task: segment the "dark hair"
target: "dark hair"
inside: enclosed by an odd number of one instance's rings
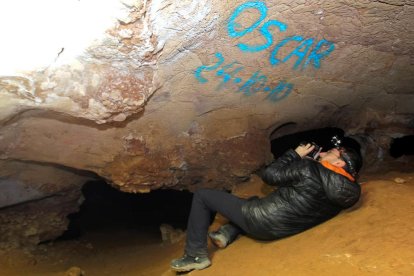
[[[341,157],[344,161],[346,164],[343,168],[354,177],[356,177],[362,166],[363,162],[361,154],[356,150],[352,148],[348,148],[342,147],[340,149],[341,153]]]

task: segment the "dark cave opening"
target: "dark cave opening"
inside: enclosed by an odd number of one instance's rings
[[[361,147],[359,143],[354,139],[346,136],[344,130],[339,128],[331,127],[324,128],[316,129],[300,132],[294,133],[275,138],[271,140],[271,151],[275,158],[276,158],[282,154],[287,150],[291,148],[294,149],[302,142],[313,142],[322,147],[322,151],[328,150],[334,146],[331,140],[333,136],[337,136],[341,141],[341,146],[353,148],[359,152],[361,151]],[[272,133],[273,138],[277,134],[278,128],[275,133]]]
[[[160,224],[167,224],[171,226],[175,229],[185,229],[191,206],[192,196],[193,194],[187,191],[167,190],[159,189],[149,193],[137,194],[122,192],[112,187],[103,181],[92,181],[85,184],[82,189],[83,195],[85,199],[80,207],[79,212],[68,215],[70,222],[67,229],[57,240],[68,240],[80,238],[86,234],[98,231],[133,231],[161,237],[160,232]]]
[[[391,143],[389,152],[392,157],[397,158],[398,158],[404,155],[414,155],[414,135],[407,135],[409,136],[405,136],[398,138],[393,139]]]

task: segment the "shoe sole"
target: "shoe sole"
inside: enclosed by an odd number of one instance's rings
[[[203,264],[204,263],[198,264],[193,264],[181,267],[175,267],[171,266],[171,269],[178,272],[185,272],[193,270],[201,270],[206,268],[210,266],[211,264],[211,262]]]
[[[227,248],[227,244],[223,242],[219,239],[215,239],[215,238],[209,235],[209,237],[213,244],[217,247],[221,249],[225,248],[226,246]]]

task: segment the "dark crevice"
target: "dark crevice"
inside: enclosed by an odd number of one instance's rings
[[[291,133],[297,126],[298,125],[294,122],[288,122],[283,124],[282,124],[273,129],[272,133],[270,135],[270,139],[272,140],[274,139],[290,132]]]
[[[287,150],[291,148],[293,149],[297,147],[301,142],[313,142],[322,147],[323,151],[331,148],[334,146],[331,141],[333,136],[337,136],[342,140],[341,146],[348,147],[352,148],[360,152],[361,148],[360,144],[354,139],[345,136],[345,133],[341,128],[328,127],[327,128],[323,128],[305,131],[282,136],[278,138],[271,140],[271,150],[273,154],[276,158],[282,154]],[[274,135],[277,133],[271,133]]]
[[[392,6],[401,7],[405,5],[407,5],[411,6],[411,4],[407,3],[403,3],[399,4],[392,2],[390,3],[389,1],[385,1],[378,0],[374,1],[377,2],[383,4]]]
[[[398,158],[404,155],[414,155],[414,135],[409,135],[402,137],[393,139],[390,146],[390,155],[395,158]]]
[[[87,177],[91,179],[100,179],[100,175],[99,177],[95,172],[76,168],[67,166],[62,164],[50,162],[31,160],[25,160],[13,158],[10,158],[6,159],[0,160],[0,162],[12,162],[30,165],[42,166],[47,167],[52,167],[55,169],[70,172],[79,176]]]
[[[4,127],[8,126],[12,124],[20,121],[24,122],[24,119],[47,119],[56,121],[61,123],[79,126],[79,125],[99,130],[103,130],[124,128],[131,122],[138,119],[143,116],[144,110],[134,113],[130,115],[123,121],[119,122],[115,121],[111,121],[103,124],[99,124],[95,121],[82,117],[76,117],[69,114],[63,112],[59,112],[51,110],[43,110],[34,108],[30,108],[9,116],[1,121],[0,120],[0,124]],[[117,114],[121,112],[119,112],[113,114]]]
[[[185,229],[190,210],[192,197],[192,193],[187,191],[167,190],[157,190],[142,194],[135,194],[122,192],[114,188],[102,181],[93,181],[85,184],[82,190],[85,200],[81,206],[79,212],[69,215],[70,223],[66,232],[58,239],[63,240],[78,238],[85,234],[107,230],[111,231],[116,230],[135,231],[160,234],[160,224],[168,224],[174,228]]]

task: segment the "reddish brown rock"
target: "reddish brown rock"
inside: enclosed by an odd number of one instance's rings
[[[46,29],[41,21],[20,15],[21,9],[10,4],[7,14],[14,15],[22,25],[2,24],[11,38],[0,49],[3,64],[0,71],[0,158],[6,162],[19,160],[71,168],[94,173],[124,192],[148,192],[153,189],[168,188],[194,190],[203,186],[231,188],[247,180],[253,172],[270,160],[270,138],[315,128],[335,126],[358,138],[367,157],[367,167],[379,168],[378,162],[386,162],[390,140],[412,133],[414,94],[414,38],[413,5],[408,1],[321,1],[314,3],[307,1],[209,1],[111,0],[99,5],[99,12],[81,1],[65,4],[65,10],[50,3],[44,16],[40,5],[35,6],[32,14],[49,22]],[[22,51],[18,51],[24,44],[20,39],[22,31],[37,38]],[[59,20],[71,16],[78,20]],[[69,31],[52,32],[56,28]]]

